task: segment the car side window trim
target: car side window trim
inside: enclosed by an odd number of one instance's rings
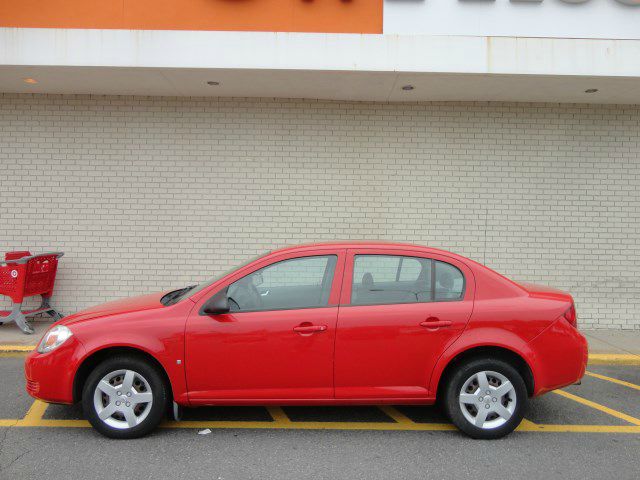
[[[396,273],[395,281],[398,282],[400,281],[400,273],[402,268],[403,260],[404,262],[404,257],[400,257]]]

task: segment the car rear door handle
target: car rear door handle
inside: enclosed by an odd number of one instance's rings
[[[441,320],[436,317],[431,317],[426,320],[420,323],[420,326],[431,329],[441,328],[442,327],[448,327],[452,325],[452,321],[446,320]]]
[[[308,334],[326,331],[328,326],[324,325],[300,325],[293,328],[293,331],[297,333],[304,334]]]

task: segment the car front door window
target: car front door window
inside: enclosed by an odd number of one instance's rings
[[[231,311],[238,312],[250,311],[283,310],[310,308],[318,308],[327,306],[337,259],[334,255],[304,257],[285,260],[270,265],[248,275],[235,282],[228,287],[227,295],[230,301]]]

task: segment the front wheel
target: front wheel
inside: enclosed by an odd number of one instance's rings
[[[84,415],[96,430],[107,437],[125,439],[141,437],[149,433],[158,426],[166,409],[167,401],[167,389],[163,377],[154,366],[139,358],[130,356],[123,356],[106,360],[98,365],[91,373],[84,385],[82,401]]]
[[[520,423],[526,411],[528,403],[527,389],[521,375],[509,364],[501,360],[483,359],[476,359],[462,365],[450,376],[445,389],[444,407],[451,421],[461,430],[473,438],[482,439],[493,439],[502,437],[513,431]]]

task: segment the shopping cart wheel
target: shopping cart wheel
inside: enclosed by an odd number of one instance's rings
[[[65,317],[64,316],[62,313],[52,309],[48,311],[45,313],[55,321],[58,321]]]
[[[28,334],[33,334],[34,330],[30,323],[26,320],[26,318],[22,312],[18,312],[15,316],[14,320],[17,325],[21,330],[23,333]]]

